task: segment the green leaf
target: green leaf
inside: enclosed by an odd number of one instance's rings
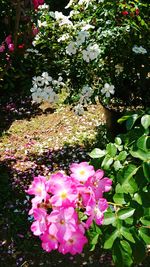
[[[136,209],[130,208],[122,208],[124,209],[120,209],[117,213],[118,218],[122,220],[124,220],[129,217],[130,217],[134,214],[135,210]]]
[[[143,169],[144,175],[148,181],[149,183],[150,181],[150,162],[144,162],[143,165]]]
[[[147,115],[142,116],[141,121],[141,123],[145,130],[146,129],[150,126],[150,115],[146,114]]]
[[[116,217],[114,213],[110,212],[105,212],[104,214],[104,218],[103,225],[106,225],[113,224],[116,219]]]
[[[140,264],[138,263],[142,262],[146,255],[146,247],[144,243],[145,242],[141,242],[143,241],[139,238],[137,239],[136,237],[136,243],[132,245],[133,253],[134,260],[136,264]]]
[[[123,168],[123,167],[119,160],[116,160],[114,163],[114,167],[115,171],[119,170],[119,169]]]
[[[140,219],[140,220],[142,223],[143,224],[150,227],[150,216],[145,216],[141,218]]]
[[[133,157],[138,158],[144,161],[146,161],[150,160],[150,152],[143,152],[145,151],[138,149],[140,150],[134,151],[131,150],[130,153]]]
[[[122,123],[131,117],[129,116],[131,115],[126,115],[124,116],[123,116],[119,119],[116,121],[121,124]]]
[[[98,243],[99,235],[100,234],[93,233],[95,234],[93,238],[90,242],[91,247],[90,250],[91,251],[93,251],[94,250],[97,243]]]
[[[117,157],[117,160],[122,161],[124,161],[125,160],[127,156],[127,152],[125,151],[121,151]]]
[[[142,199],[140,194],[139,193],[135,193],[133,198],[138,204],[142,205]]]
[[[121,228],[121,233],[123,237],[127,239],[129,241],[133,243],[135,243],[135,241],[133,237],[128,228],[124,227]]]
[[[116,147],[113,143],[109,143],[108,145],[107,143],[106,149],[108,153],[111,157],[114,157],[115,156],[117,152],[117,148]]]
[[[118,145],[121,145],[122,143],[122,141],[120,137],[116,137],[115,139],[115,143]]]
[[[122,193],[116,193],[115,195],[114,193],[113,199],[116,204],[125,204],[126,203],[124,199],[124,194]]]
[[[150,245],[150,229],[142,227],[140,227],[139,232],[139,234],[146,244]]]
[[[92,158],[100,158],[106,155],[106,151],[104,150],[98,149],[100,148],[96,148],[92,150],[91,153],[87,154]]]
[[[139,167],[136,166],[132,164],[130,164],[124,168],[123,173],[121,178],[120,176],[121,180],[120,178],[121,181],[120,181],[122,185],[125,183],[126,183],[135,175],[139,168]]]
[[[102,165],[101,166],[106,170],[107,170],[111,167],[110,166],[113,162],[113,158],[112,158],[108,155],[106,155],[102,162]]]
[[[139,115],[137,114],[133,114],[133,116],[132,114],[128,120],[127,118],[126,124],[127,130],[133,129],[132,128],[133,126],[137,119],[138,119]]]
[[[118,239],[117,242],[116,240],[113,247],[112,254],[113,260],[115,264],[115,267],[131,267],[133,262],[132,257],[132,250],[130,245],[127,241],[123,240],[119,241]]]
[[[124,192],[132,194],[136,192],[138,190],[138,186],[134,178],[129,179],[131,180],[124,182],[126,183],[123,183],[122,187],[124,190]]]
[[[141,136],[137,141],[137,146],[139,149],[145,151],[146,153],[148,149],[149,149],[147,144],[148,144],[149,139],[150,141],[150,137],[145,135]]]
[[[104,245],[104,249],[111,249],[113,245],[114,242],[118,236],[118,230],[116,229],[109,237],[105,242]]]

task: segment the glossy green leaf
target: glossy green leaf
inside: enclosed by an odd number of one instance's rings
[[[117,217],[118,215],[119,219],[124,220],[129,217],[130,217],[134,214],[135,210],[136,209],[130,208],[123,208],[125,209],[120,209],[117,213]]]
[[[115,171],[117,171],[122,168],[123,168],[123,167],[119,160],[116,160],[114,163],[114,167]]]
[[[145,151],[139,149],[136,151],[132,151],[131,149],[130,153],[133,157],[138,158],[144,161],[146,161],[150,160],[150,152],[149,151],[147,152],[143,152]]]
[[[113,143],[109,143],[108,145],[107,143],[106,149],[108,153],[110,156],[110,157],[114,157],[115,156],[117,152],[117,148],[116,147]]]
[[[124,238],[133,243],[135,243],[135,241],[132,235],[133,234],[131,234],[129,229],[125,227],[122,227],[121,229],[121,233]]]
[[[142,205],[142,199],[140,194],[139,193],[135,193],[133,197],[133,198],[138,204]]]
[[[102,167],[106,170],[107,170],[111,167],[110,166],[113,162],[113,158],[112,158],[108,155],[107,154],[102,162]]]
[[[126,115],[124,116],[123,116],[119,119],[117,121],[118,123],[122,123],[131,117],[129,116],[131,115]]]
[[[105,156],[106,152],[105,150],[102,150],[98,148],[94,148],[96,149],[93,149],[91,153],[89,153],[89,156],[94,159],[95,158],[100,158],[104,156]]]
[[[103,225],[106,225],[113,224],[116,219],[116,217],[115,213],[109,212],[105,212],[104,214],[104,218]]]
[[[104,244],[104,249],[111,249],[113,245],[114,242],[118,236],[118,230],[117,229],[109,236],[108,240],[107,238]]]
[[[140,220],[142,224],[150,227],[150,216],[145,216],[140,219]]]
[[[147,115],[142,116],[141,121],[142,126],[146,129],[150,126],[150,115],[146,114]]]
[[[123,183],[122,187],[124,191],[124,192],[128,193],[133,194],[138,190],[138,186],[134,178],[129,179],[131,180],[124,182],[126,183]]]
[[[122,141],[120,137],[116,137],[115,139],[115,143],[118,145],[121,145],[122,143]]]
[[[139,232],[139,234],[146,244],[150,245],[150,228],[140,227]]]
[[[134,114],[130,116],[131,117],[127,119],[126,124],[127,130],[133,129],[132,128],[133,126],[137,119],[138,119],[139,115],[138,114]]]
[[[113,197],[114,202],[117,204],[125,204],[126,203],[124,199],[124,194],[122,193],[115,193]]]
[[[148,148],[149,149],[148,145],[148,141],[150,138],[149,136],[144,135],[140,137],[137,141],[137,147],[142,150],[146,152],[147,152]]]
[[[121,151],[117,157],[117,160],[122,161],[124,161],[125,160],[127,156],[127,152],[125,151]]]
[[[130,244],[125,240],[123,240],[119,241],[119,240],[115,242],[113,247],[112,254],[113,260],[115,264],[115,267],[131,267],[133,262],[132,255],[132,250]]]
[[[150,162],[144,162],[143,165],[143,169],[144,175],[148,181],[149,183],[150,181]]]
[[[126,183],[135,175],[139,168],[139,167],[136,166],[132,164],[130,164],[124,168],[122,175],[122,178],[120,175],[121,180],[122,181],[120,181],[122,185],[125,183]]]

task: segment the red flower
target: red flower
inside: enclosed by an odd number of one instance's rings
[[[123,12],[122,10],[122,15],[125,16],[126,16],[130,13],[128,11],[124,10]]]
[[[140,12],[141,11],[137,8],[135,11],[136,15],[138,16]]]
[[[19,50],[20,49],[23,49],[24,48],[24,44],[22,44],[18,45]]]

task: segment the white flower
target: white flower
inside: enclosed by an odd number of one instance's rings
[[[96,44],[92,45],[88,45],[87,50],[83,50],[82,52],[83,58],[86,62],[90,62],[88,61],[93,60],[97,58],[100,52],[100,49],[98,45]]]
[[[33,85],[42,86],[44,85],[44,82],[41,76],[37,76],[37,77],[34,76],[32,80]]]
[[[104,96],[108,98],[109,97],[110,97],[111,94],[114,94],[115,90],[114,92],[114,85],[110,85],[107,83],[105,83],[103,88],[101,89],[101,93],[106,95]]]
[[[69,8],[72,4],[73,4],[74,0],[70,0],[68,4],[67,5],[66,7],[65,5],[65,9]]]
[[[33,86],[30,90],[32,93],[36,91],[37,91],[38,87],[37,84],[33,84]]]
[[[59,42],[64,41],[70,38],[70,37],[68,33],[64,34],[57,40]]]
[[[42,22],[39,20],[38,21],[38,25],[39,29],[41,27],[46,27],[47,26],[47,22],[46,21]]]
[[[70,55],[75,54],[76,54],[77,49],[76,44],[76,42],[75,44],[72,40],[70,43],[66,48],[66,53]]]
[[[88,24],[86,24],[86,25],[82,27],[82,31],[86,31],[90,29],[94,29],[95,27],[95,26]]]
[[[78,5],[81,5],[86,4],[86,9],[88,7],[91,1],[92,0],[79,0]]]
[[[97,58],[100,52],[100,49],[98,45],[96,44],[92,45],[89,45],[87,48],[88,52],[89,50],[90,59],[93,60]]]
[[[41,103],[42,102],[42,98],[40,96],[37,92],[33,92],[32,95],[32,99],[34,102]]]
[[[68,16],[63,15],[63,13],[61,12],[55,11],[55,18],[57,22],[58,20],[59,26],[61,26],[66,24],[69,25],[73,25],[71,21],[70,21]]]
[[[49,75],[47,72],[43,72],[42,75],[43,84],[44,82],[46,85],[50,84],[48,83],[52,81],[52,77],[50,76]]]
[[[79,104],[74,107],[74,111],[76,115],[83,115],[84,111],[84,109],[82,105],[80,104]]]
[[[123,66],[119,65],[121,64],[116,64],[118,65],[115,65],[115,70],[118,76],[121,72],[123,72],[124,69]]]
[[[82,89],[81,94],[80,103],[85,104],[83,105],[87,105],[87,103],[88,103],[93,92],[92,88],[88,85],[84,85]]]
[[[71,10],[68,16],[68,18],[70,18],[75,15],[78,15],[80,12],[76,10]]]
[[[51,11],[50,10],[49,15],[53,18],[55,18],[55,12]]]
[[[52,89],[50,93],[49,93],[47,101],[51,103],[59,101],[58,100],[58,96]]]
[[[62,82],[63,80],[62,76],[59,76],[58,81],[58,82]]]
[[[133,52],[137,54],[146,54],[147,52],[147,50],[141,46],[137,47],[139,46],[134,45],[132,49]]]
[[[45,4],[39,5],[38,9],[40,10],[47,9],[48,10],[49,9],[49,5],[48,5],[44,3]]]
[[[89,51],[85,50],[83,50],[82,53],[83,58],[88,64],[90,62],[90,58]]]
[[[85,31],[80,31],[78,34],[76,41],[77,45],[78,46],[79,46],[83,43],[84,43],[86,39],[89,35],[89,33]]]
[[[82,93],[81,91],[82,95],[86,96],[85,95],[89,97],[92,95],[92,91],[93,91],[91,87],[88,85],[84,85],[82,89]]]

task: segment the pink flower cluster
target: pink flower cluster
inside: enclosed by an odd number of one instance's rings
[[[0,46],[0,53],[4,52],[6,48],[7,46],[9,51],[9,52],[13,52],[14,50],[14,45],[12,40],[12,36],[10,35],[8,35],[5,39],[4,43],[3,41],[2,44]]]
[[[85,232],[91,225],[94,220],[99,225],[103,224],[104,213],[108,207],[107,201],[103,196],[103,192],[108,192],[111,188],[112,182],[109,178],[105,177],[103,170],[99,170],[95,171],[93,166],[88,164],[87,162],[82,162],[80,163],[73,163],[70,167],[70,176],[68,176],[62,172],[52,174],[48,180],[42,176],[35,177],[27,192],[28,194],[36,196],[32,200],[32,207],[29,214],[34,216],[34,221],[31,226],[31,230],[35,236],[39,236],[42,242],[42,248],[48,252],[52,250],[58,249],[58,251],[64,254],[69,253],[73,255],[82,252],[84,246],[88,241]]]

